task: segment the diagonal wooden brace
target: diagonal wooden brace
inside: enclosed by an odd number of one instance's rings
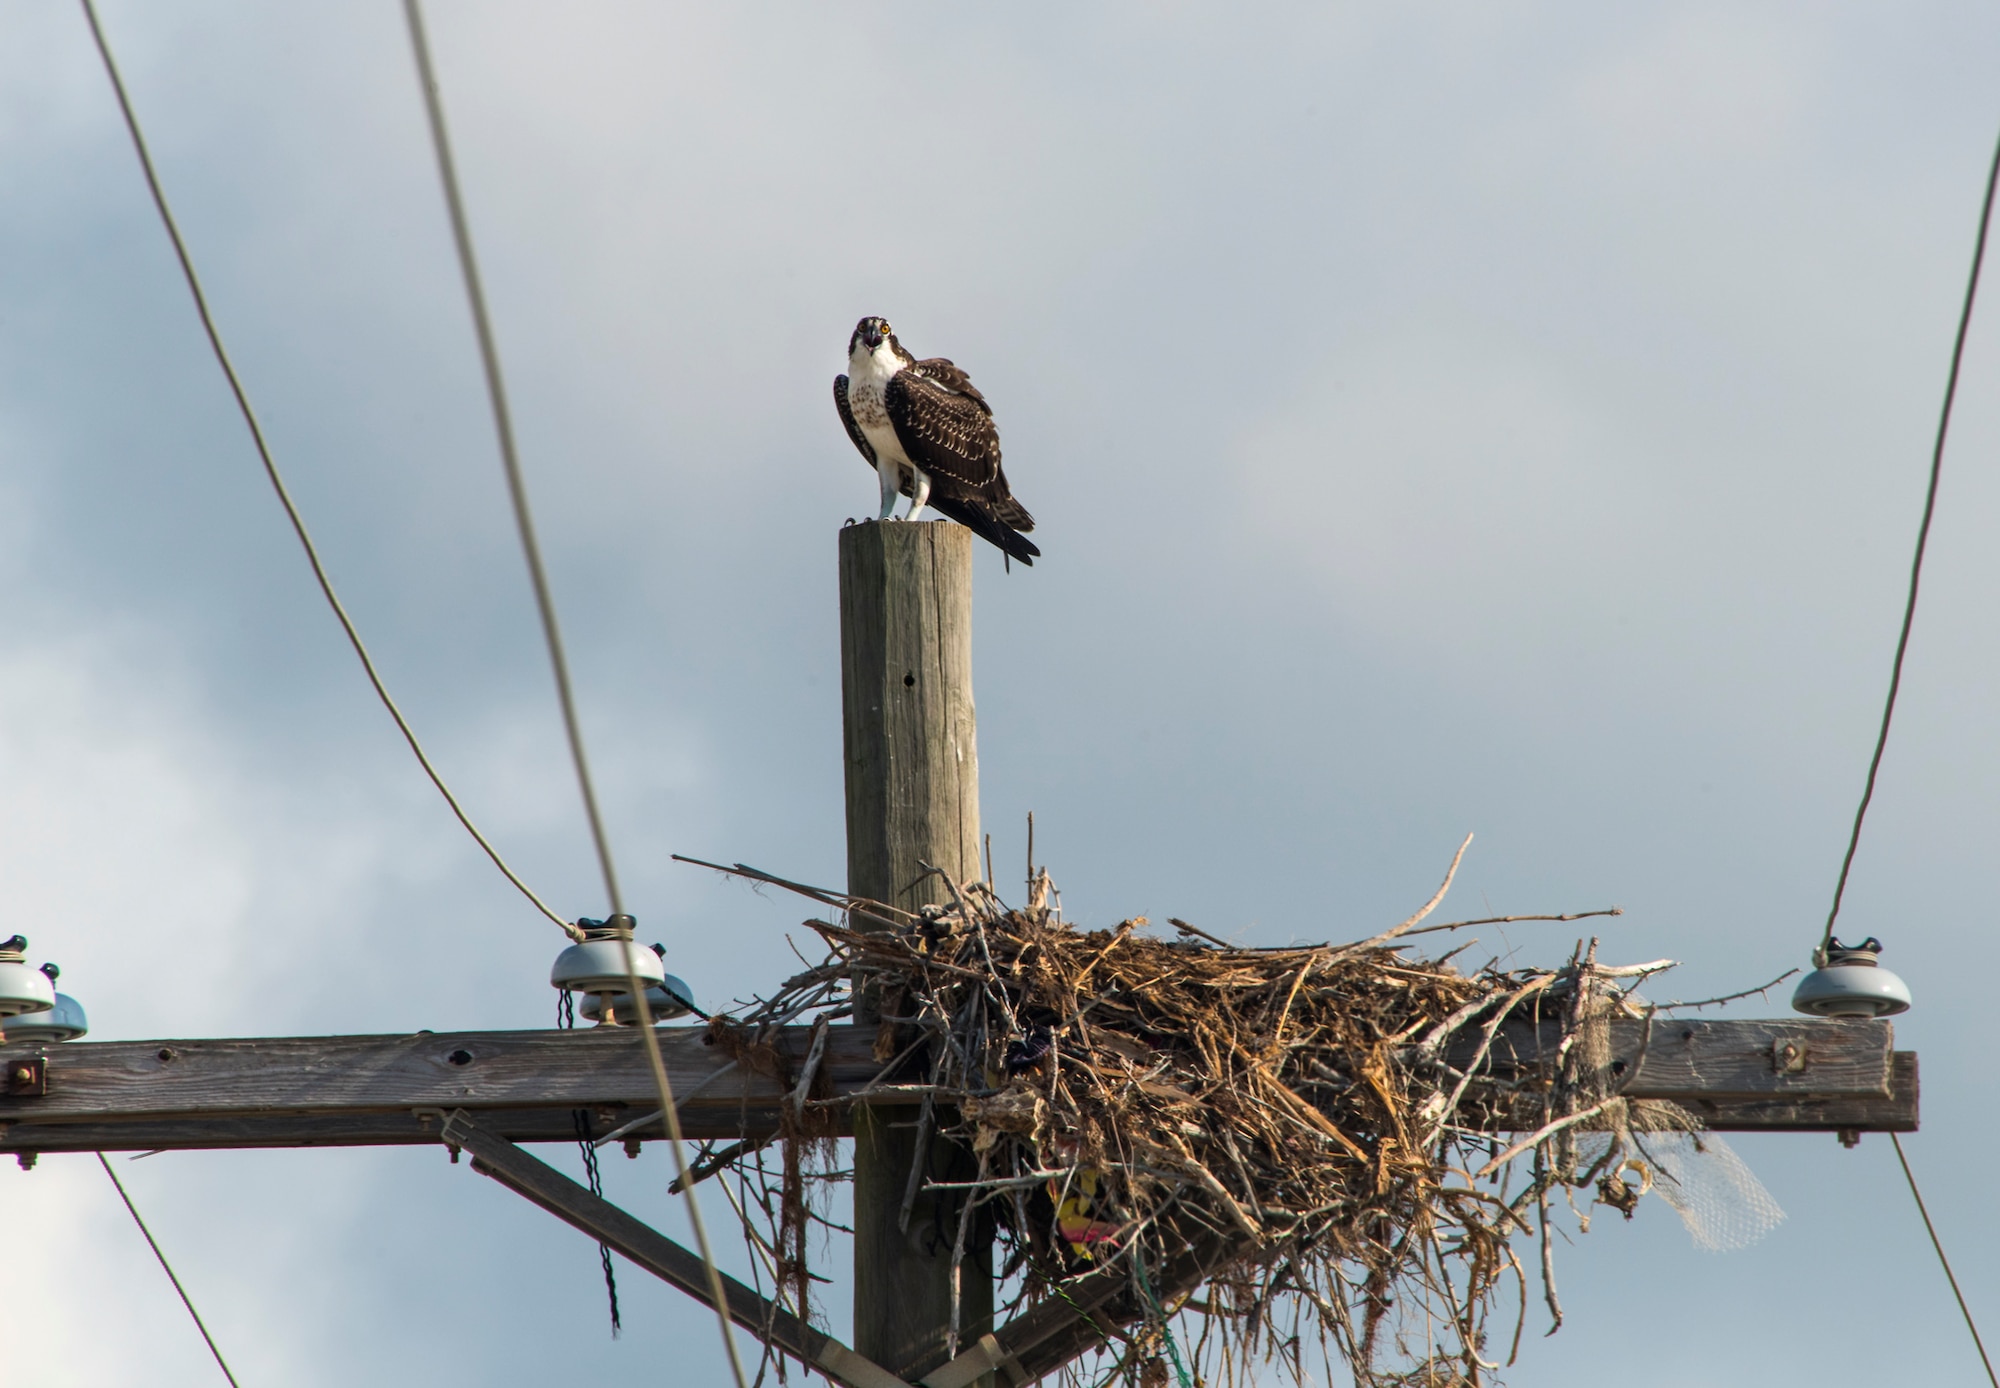
[[[726,1275],[722,1278],[729,1316],[735,1323],[849,1388],[968,1388],[991,1372],[1002,1385],[1030,1384],[1107,1338],[1102,1328],[1107,1310],[1113,1323],[1126,1318],[1114,1304],[1129,1288],[1129,1276],[1120,1269],[1102,1269],[1071,1282],[1067,1296],[1045,1300],[912,1385]],[[505,1139],[480,1128],[463,1109],[446,1115],[441,1140],[471,1153],[473,1169],[488,1176],[703,1303],[712,1306],[704,1266],[697,1255]],[[1218,1247],[1184,1253],[1163,1271],[1169,1297],[1198,1283],[1226,1251]]]
[[[989,1372],[1000,1388],[1017,1388],[1043,1379],[1080,1355],[1122,1334],[1121,1326],[1141,1317],[1143,1309],[1131,1301],[1131,1275],[1120,1265],[1094,1271],[1065,1283],[1061,1294],[1046,1298],[921,1379],[922,1388],[970,1388]],[[1214,1269],[1241,1250],[1239,1246],[1208,1238],[1168,1259],[1159,1273],[1162,1299],[1170,1302],[1199,1286]]]
[[[706,1305],[712,1305],[704,1264],[695,1254],[505,1139],[479,1128],[464,1110],[453,1110],[443,1123],[442,1140],[473,1155],[473,1167]],[[912,1388],[904,1380],[759,1295],[754,1290],[725,1275],[721,1278],[730,1320],[848,1388]]]

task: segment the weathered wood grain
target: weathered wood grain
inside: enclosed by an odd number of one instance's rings
[[[1918,1130],[1920,1090],[1918,1057],[1916,1052],[1894,1052],[1892,1058],[1891,1094],[1885,1098],[1873,1095],[1805,1095],[1800,1093],[1722,1096],[1699,1092],[1668,1096],[1702,1119],[1710,1129],[1721,1132],[1787,1131],[1874,1131],[1913,1132]]]
[[[846,526],[838,538],[848,892],[909,910],[950,901],[949,886],[925,873],[929,863],[963,881],[981,877],[976,726],[971,661],[971,533],[954,523],[891,521]],[[876,1110],[857,1116],[854,1189],[855,1347],[893,1371],[911,1376],[943,1359],[950,1304],[950,1245],[942,1240],[920,1243],[913,1235],[936,1227],[956,1230],[959,1195],[919,1194],[905,1221],[904,1200],[909,1173],[919,1156],[915,1109]],[[990,1241],[974,1240],[963,1272],[961,1324],[971,1339],[984,1333],[991,1321]],[[951,1153],[929,1152],[922,1162],[936,1170],[951,1165]],[[873,1017],[874,1000],[866,994],[856,1001],[863,1024]],[[872,1036],[873,1026],[851,1028]]]
[[[412,1110],[464,1107],[511,1142],[571,1141],[571,1109],[589,1109],[601,1133],[657,1106],[636,1038],[625,1031],[418,1034],[414,1036],[73,1043],[0,1049],[0,1055],[46,1054],[51,1092],[39,1098],[0,1097],[0,1152],[363,1145],[429,1142],[436,1136]],[[1890,1023],[1878,1021],[1751,1021],[1677,1022],[1663,1049],[1657,1034],[1629,1094],[1677,1101],[1719,1131],[1916,1130],[1919,1094],[1915,1054],[1884,1055],[1890,1079],[1878,1086],[1872,1057],[1893,1040]],[[660,1033],[679,1093],[690,1093],[682,1118],[689,1136],[705,1139],[766,1135],[776,1130],[778,1085],[736,1072],[714,1079],[724,1060],[693,1028],[662,1028]],[[849,1097],[877,1073],[863,1028],[833,1027],[827,1057],[837,1098]],[[1801,1044],[1804,1069],[1780,1074],[1770,1063],[1772,1041]],[[1531,1070],[1535,1055],[1528,1038],[1516,1037],[1501,1059],[1520,1074]],[[1522,1130],[1539,1126],[1537,1099],[1522,1098],[1510,1121]],[[791,1028],[778,1043],[797,1062],[809,1043],[807,1028]],[[1638,1039],[1619,1025],[1612,1037],[1614,1053],[1637,1059]]]
[[[953,522],[889,522],[850,525],[839,533],[843,728],[849,892],[910,910],[951,900],[944,884],[924,876],[923,862],[934,864],[963,881],[981,877],[976,724],[971,667],[971,532]]]
[[[32,1119],[0,1120],[0,1153],[127,1151],[424,1145],[437,1142],[437,1122],[408,1110],[344,1110],[307,1113],[276,1111],[215,1116],[149,1116],[112,1120],[91,1119],[39,1122]],[[512,1143],[576,1142],[570,1108],[501,1109],[475,1109],[481,1123]],[[727,1108],[698,1109],[683,1114],[684,1136],[699,1141],[768,1137],[779,1131],[776,1107]],[[595,1106],[593,1135],[600,1136],[622,1123],[653,1111],[653,1104]],[[633,1136],[644,1144],[665,1139],[656,1123]]]
[[[0,1120],[0,1153],[406,1145],[435,1143],[437,1127],[406,1110],[343,1110],[308,1113],[276,1111],[227,1114],[68,1119],[50,1122],[27,1119]],[[1699,1093],[1667,1095],[1720,1132],[1834,1131],[1916,1131],[1919,1124],[1918,1070],[1915,1053],[1896,1052],[1893,1091],[1889,1097],[1845,1095],[1712,1096]],[[771,1136],[779,1129],[776,1107],[719,1105],[685,1111],[682,1122],[690,1139],[715,1140]],[[574,1142],[569,1108],[477,1109],[480,1125],[515,1143]],[[600,1133],[651,1110],[651,1103],[596,1105],[593,1118]],[[1541,1123],[1538,1104],[1523,1100],[1510,1126],[1530,1132]],[[639,1134],[644,1142],[659,1140],[658,1126]]]
[[[0,1121],[187,1115],[217,1117],[283,1111],[303,1114],[426,1107],[507,1108],[639,1105],[656,1109],[657,1098],[639,1036],[620,1027],[581,1030],[437,1033],[375,1036],[76,1042],[45,1046],[0,1048],[0,1057],[26,1052],[46,1054],[49,1093],[39,1098],[0,1097]],[[689,1112],[777,1104],[779,1082],[736,1070],[716,1079],[729,1057],[708,1042],[706,1028],[661,1028],[657,1031],[672,1082]],[[861,1085],[881,1068],[869,1058],[869,1041],[851,1028],[831,1028],[825,1064],[839,1092]],[[808,1028],[786,1028],[777,1045],[796,1062],[804,1057]]]
[[[1634,1098],[1674,1098],[1697,1094],[1712,1098],[1728,1096],[1841,1095],[1890,1097],[1893,1024],[1885,1020],[1832,1019],[1656,1020],[1650,1025],[1634,1018],[1610,1022],[1611,1082]],[[1500,1073],[1532,1073],[1552,1068],[1560,1033],[1554,1021],[1539,1028],[1504,1026],[1493,1048],[1492,1065]],[[1462,1046],[1455,1056],[1461,1064],[1468,1058]],[[1638,1070],[1626,1081],[1627,1069],[1636,1065]]]

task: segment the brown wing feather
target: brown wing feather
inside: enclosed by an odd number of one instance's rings
[[[1034,530],[1034,519],[1008,489],[1005,472],[1000,467],[1000,434],[992,425],[992,408],[968,374],[948,356],[929,356],[912,368],[918,377],[942,387],[949,394],[976,404],[987,420],[983,427],[961,403],[957,407],[972,432],[989,440],[992,447],[992,477],[981,484],[973,484],[974,492],[990,516],[1011,530]],[[936,479],[936,472],[921,460],[915,461]],[[898,372],[897,381],[911,372]]]
[[[892,377],[884,389],[884,406],[909,458],[934,478],[934,484],[953,486],[961,494],[982,495],[1000,474],[1000,446],[992,418],[983,403],[917,371],[905,370]]]
[[[965,372],[949,359],[936,358],[917,361],[914,368],[922,375],[935,380],[954,392],[970,397],[990,416],[991,410],[982,393],[974,386]]]
[[[969,503],[976,501],[1000,524],[1023,533],[1034,529],[1033,516],[1013,497],[1001,465],[1001,452],[990,406],[963,370],[947,358],[923,359],[891,379],[884,400],[911,459],[933,476],[933,485],[963,488],[952,493]],[[898,383],[903,383],[902,396],[910,427],[898,413]]]

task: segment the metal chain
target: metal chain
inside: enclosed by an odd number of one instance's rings
[[[604,1197],[590,1112],[585,1109],[576,1109],[572,1116],[590,1191],[599,1198]],[[607,1292],[612,1335],[615,1340],[622,1330],[614,1268],[610,1248],[601,1242],[598,1249]]]
[[[583,1108],[571,1112],[590,1191],[602,1199],[603,1191],[589,1112]],[[609,1310],[613,1339],[618,1338],[622,1330],[614,1268],[609,1247],[600,1242],[599,1249],[609,1304]],[[573,1029],[575,1024],[574,996],[565,988],[558,991],[557,1022],[558,1029]]]

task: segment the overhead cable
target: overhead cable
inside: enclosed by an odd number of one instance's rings
[[[555,608],[543,566],[517,452],[502,370],[459,184],[419,0],[403,1],[433,146],[474,325],[511,500],[543,628],[573,762],[613,915],[625,917],[608,839],[594,791]],[[693,1182],[689,1180],[684,1140],[677,1107],[635,961],[635,946],[628,927],[621,939],[634,1017],[630,1019],[640,1033],[668,1129],[670,1147],[731,1369],[738,1388],[746,1388],[747,1380],[737,1350],[720,1272],[715,1264]]]
[[[113,1168],[103,1153],[98,1151],[97,1158],[184,1305],[231,1388],[239,1388],[237,1381],[191,1299]]]
[[[91,0],[80,0],[154,203],[171,242],[215,358],[226,379],[272,487],[305,554],[321,592],[338,621],[375,692],[428,778],[461,824],[505,878],[545,916],[573,938],[581,939],[581,931],[550,908],[515,872],[475,824],[442,777],[387,688],[363,639],[337,594],[313,540],[281,474],[246,391],[227,352],[188,251],[156,171],[134,109]]]
[[[2000,181],[2000,142],[1997,141],[1988,176],[1932,454],[1926,497],[1913,557],[1904,613],[1892,665],[1892,672],[1877,739],[1841,867],[1816,963],[1822,967],[1831,942],[1864,822],[1875,788],[1897,701],[1919,593],[1921,574],[1938,495],[1943,457],[1960,376],[1961,367],[1979,284],[1997,185]]]
[[[557,616],[540,551],[518,455],[502,370],[447,134],[437,83],[419,8],[415,0],[406,0],[406,10],[435,152],[457,254],[471,311],[500,452],[518,531],[550,659],[571,756],[612,914],[624,911],[611,851],[586,756]]]
[[[1859,839],[1875,788],[1894,714],[1919,594],[1922,569],[1938,496],[1944,452],[1961,373],[1964,353],[1976,300],[2000,174],[2000,140],[1996,144],[1989,166],[1971,261],[1953,346],[1932,454],[1924,507],[1914,550],[1904,612],[1878,734],[1815,963],[1825,968]],[[2000,1386],[1974,1318],[1960,1290],[1897,1134],[1890,1132],[1891,1140],[1922,1221],[1993,1388]]]

